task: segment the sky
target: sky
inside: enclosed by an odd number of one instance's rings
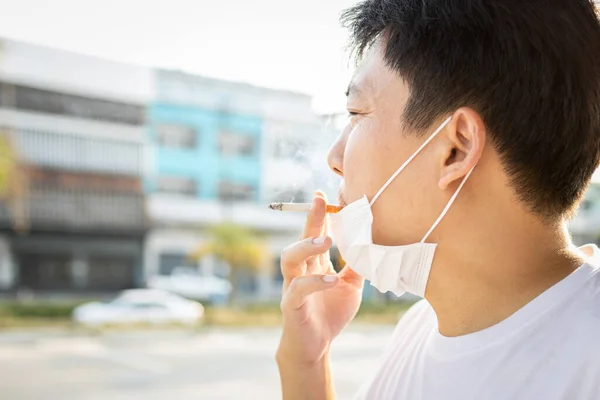
[[[106,0],[99,1],[65,0],[0,0],[0,36],[119,61],[180,70],[223,79],[246,82],[257,85],[303,92],[314,96],[313,105],[318,112],[343,112],[345,103],[344,93],[352,72],[352,66],[345,51],[347,32],[340,26],[339,15],[342,10],[355,4],[357,0]],[[593,176],[595,181],[600,182],[600,171]]]
[[[321,112],[340,111],[344,109],[344,92],[351,76],[351,64],[345,51],[347,32],[340,26],[339,15],[342,10],[354,4],[356,0],[106,0],[99,1],[65,0],[0,0],[0,36],[130,63],[182,70],[218,78],[246,82],[261,86],[299,91],[315,96],[314,107]]]

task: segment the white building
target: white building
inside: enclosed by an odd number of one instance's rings
[[[0,127],[11,135],[21,159],[30,166],[30,196],[24,200],[31,222],[30,232],[24,236],[13,234],[6,211],[2,211],[2,236],[0,240],[0,291],[26,288],[36,291],[111,290],[139,284],[142,278],[142,250],[146,221],[144,199],[141,182],[144,171],[145,107],[153,95],[152,74],[150,69],[100,59],[10,40],[0,40]]]

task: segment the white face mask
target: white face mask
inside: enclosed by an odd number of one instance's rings
[[[466,175],[440,215],[419,243],[401,246],[385,246],[374,244],[372,240],[372,230],[373,216],[371,208],[375,202],[383,192],[406,167],[436,136],[450,121],[450,116],[392,176],[369,202],[366,195],[359,200],[350,204],[338,213],[330,216],[332,232],[342,257],[352,269],[367,280],[382,293],[390,291],[399,296],[407,292],[424,297],[425,291],[437,244],[424,242],[446,214],[470,175],[474,167]]]

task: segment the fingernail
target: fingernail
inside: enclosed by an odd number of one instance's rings
[[[327,283],[332,283],[338,280],[338,276],[336,275],[324,275],[323,277],[323,281]]]
[[[312,243],[316,245],[323,245],[325,243],[326,237],[320,237],[312,239]]]

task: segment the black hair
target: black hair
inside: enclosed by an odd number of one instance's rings
[[[506,171],[518,196],[537,214],[552,219],[566,215],[577,205],[599,163],[600,153],[600,26],[593,0],[366,0],[343,12],[341,21],[351,32],[351,46],[358,60],[375,41],[381,40],[385,63],[408,83],[411,94],[404,110],[404,123],[416,131],[425,132],[438,118],[466,105],[478,112],[486,125],[488,136],[502,160]]]

